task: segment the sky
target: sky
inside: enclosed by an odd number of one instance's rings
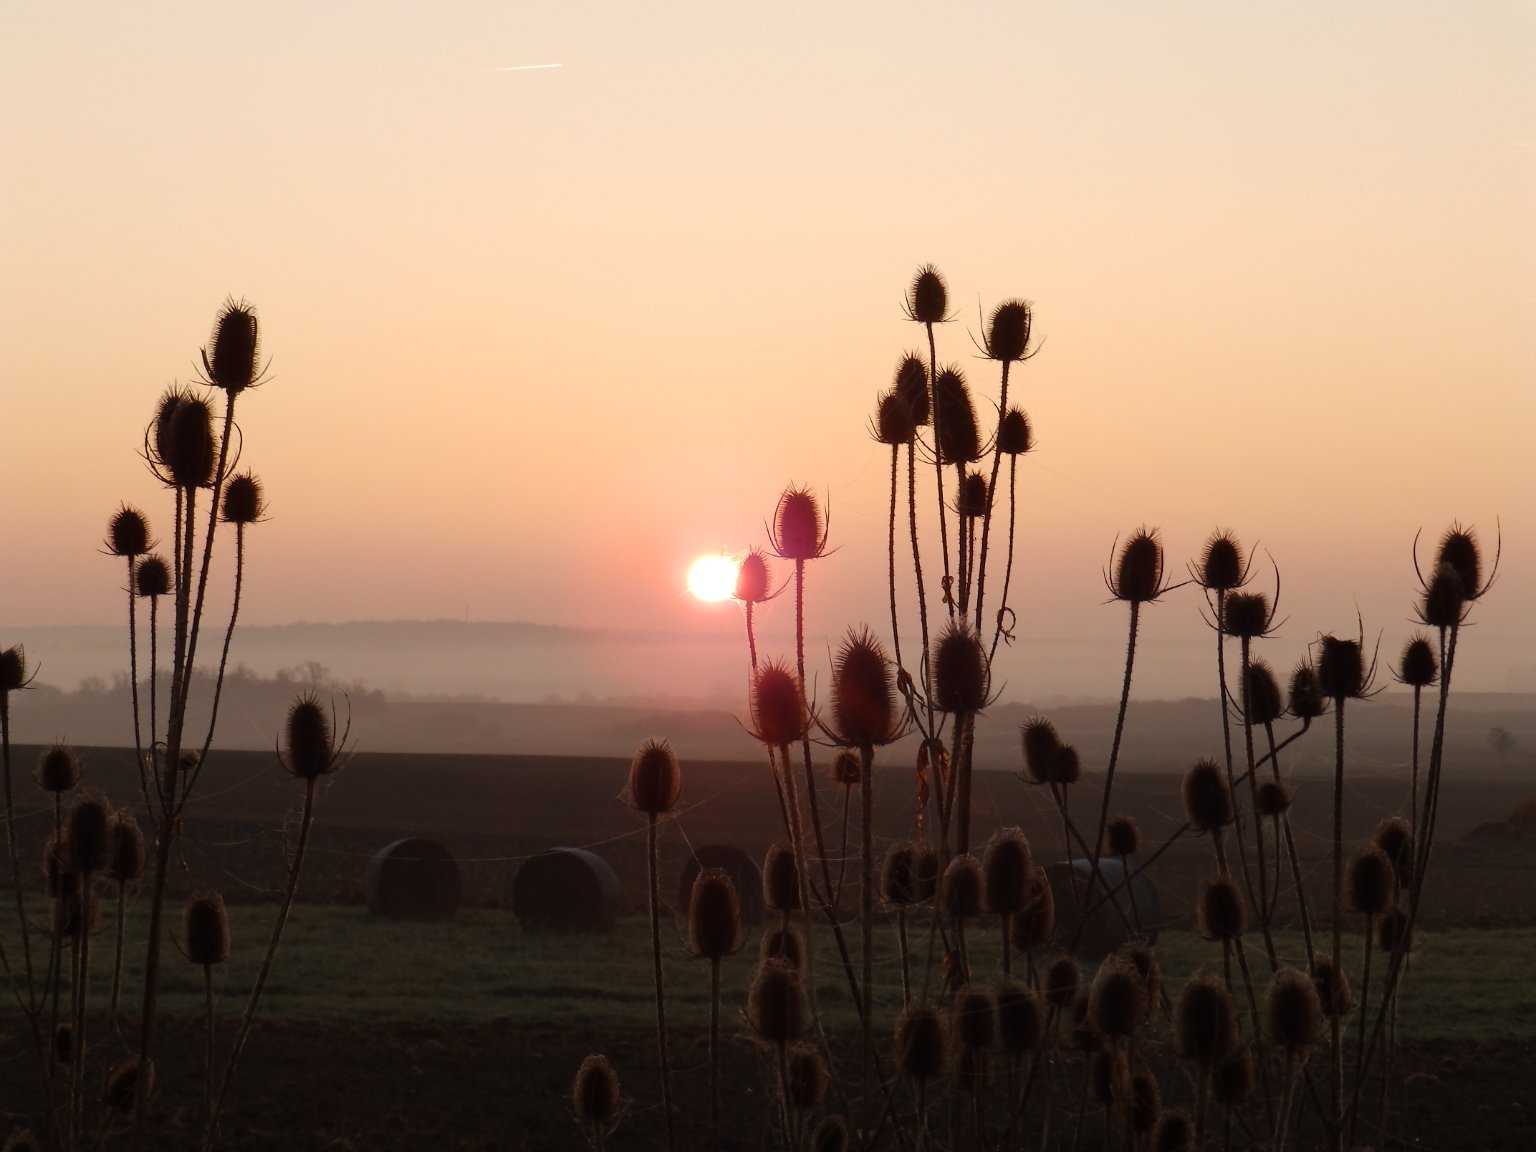
[[[682,586],[692,558],[757,545],[785,485],[809,485],[830,506],[830,555],[810,566],[807,621],[821,645],[861,621],[888,632],[884,564],[889,454],[867,434],[877,397],[920,334],[901,308],[913,272],[931,261],[947,278],[955,318],[939,333],[939,359],[963,366],[983,408],[997,397],[995,368],[976,356],[979,316],[1011,296],[1033,301],[1038,354],[1012,380],[1039,443],[1019,468],[1018,635],[995,676],[1025,695],[1050,689],[1063,642],[1084,645],[1113,695],[1126,617],[1101,580],[1117,536],[1157,526],[1177,573],[1218,526],[1255,548],[1264,589],[1283,588],[1274,663],[1288,667],[1321,632],[1365,633],[1391,662],[1412,628],[1415,534],[1423,561],[1453,520],[1503,542],[1500,576],[1462,653],[1468,688],[1536,688],[1536,493],[1529,456],[1536,419],[1536,3],[1328,4],[513,4],[471,3],[6,4],[0,17],[0,622],[13,642],[35,627],[119,620],[123,572],[99,548],[109,514],[129,500],[168,535],[170,507],[137,453],[161,389],[192,378],[218,306],[232,294],[259,309],[269,381],[239,401],[243,458],[265,481],[272,515],[252,530],[242,620],[260,624],[448,617],[727,636],[741,632],[735,607],[698,605]],[[1198,595],[1182,588],[1148,613],[1139,676],[1157,694],[1159,654],[1206,644]],[[788,604],[778,601],[766,628],[782,644]]]

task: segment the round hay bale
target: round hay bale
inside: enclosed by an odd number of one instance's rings
[[[513,884],[513,908],[522,926],[528,931],[607,932],[618,917],[619,880],[607,862],[590,851],[574,848],[554,848],[530,857],[517,871]]]
[[[1105,857],[1099,861],[1100,882],[1093,884],[1093,894],[1088,895],[1093,866],[1090,859],[1079,858],[1047,865],[1046,872],[1052,887],[1056,913],[1056,940],[1065,947],[1077,935],[1076,955],[1084,959],[1099,960],[1138,935],[1154,944],[1161,919],[1160,901],[1156,889],[1145,875],[1134,875],[1127,886],[1125,862],[1121,858]],[[1086,899],[1093,906],[1079,936],[1080,911]],[[1105,900],[1105,883],[1114,891],[1113,904]]]
[[[743,851],[731,845],[710,844],[700,846],[687,858],[681,872],[678,893],[678,908],[685,909],[689,907],[694,881],[701,872],[710,868],[720,868],[730,875],[736,886],[742,922],[756,923],[761,920],[764,911],[761,872],[758,863]]]
[[[452,918],[458,909],[462,892],[459,870],[450,853],[436,842],[419,838],[405,838],[392,843],[377,851],[368,864],[365,882],[367,907],[372,915],[396,919],[438,920]]]

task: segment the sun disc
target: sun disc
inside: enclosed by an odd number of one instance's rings
[[[723,601],[733,597],[737,573],[737,563],[728,556],[721,554],[713,554],[700,557],[693,562],[687,574],[687,582],[690,592],[699,600],[710,603]]]

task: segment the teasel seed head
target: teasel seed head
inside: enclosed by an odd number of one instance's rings
[[[1091,1096],[1099,1103],[1107,1106],[1127,1098],[1130,1091],[1130,1079],[1129,1064],[1125,1053],[1114,1047],[1093,1054],[1090,1058],[1089,1069],[1089,1088]]]
[[[1460,578],[1465,595],[1468,600],[1477,600],[1486,589],[1483,583],[1481,568],[1480,547],[1474,530],[1454,523],[1443,536],[1438,549],[1437,566],[1450,566]]]
[[[1246,1044],[1239,1043],[1228,1056],[1214,1067],[1210,1085],[1213,1098],[1219,1103],[1229,1108],[1242,1104],[1251,1096],[1255,1085],[1255,1068],[1252,1051]]]
[[[125,809],[118,811],[113,819],[111,828],[112,850],[105,876],[110,880],[127,883],[137,879],[143,874],[145,863],[145,846],[143,834],[131,812]]]
[[[155,442],[160,455],[159,463],[165,477],[173,487],[189,490],[208,486],[212,480],[217,457],[217,445],[214,433],[212,410],[205,398],[183,390],[172,403],[164,403],[160,411],[155,434]]]
[[[1181,1055],[1206,1068],[1225,1058],[1239,1041],[1236,1008],[1227,985],[1219,977],[1206,973],[1199,973],[1189,979],[1181,991],[1175,1014],[1175,1047]]]
[[[1059,1010],[1067,1008],[1074,1002],[1081,982],[1081,972],[1076,962],[1071,956],[1061,955],[1051,962],[1046,971],[1043,986],[1044,993],[1049,1003]]]
[[[1196,832],[1215,831],[1233,822],[1234,816],[1232,797],[1223,770],[1214,760],[1203,758],[1195,763],[1186,773],[1182,785],[1183,803],[1186,819]]]
[[[760,963],[748,993],[747,1020],[755,1035],[765,1044],[781,1046],[798,1039],[805,1033],[809,1022],[808,1008],[799,968],[780,960],[768,960]]]
[[[1233,881],[1225,876],[1214,874],[1206,877],[1202,884],[1197,905],[1197,920],[1201,936],[1210,941],[1228,941],[1240,938],[1247,929],[1246,908],[1241,892]]]
[[[975,463],[982,455],[981,438],[974,407],[963,373],[952,365],[941,370],[933,384],[932,404],[935,433],[935,450],[939,463],[949,465]]]
[[[1294,968],[1285,967],[1278,970],[1271,979],[1265,998],[1264,1013],[1268,1035],[1275,1044],[1294,1052],[1307,1049],[1317,1042],[1323,1030],[1323,1013],[1316,984],[1304,973]]]
[[[1346,1016],[1354,1005],[1346,973],[1341,965],[1336,963],[1331,955],[1318,953],[1313,967],[1312,976],[1324,1017],[1330,1018]]]
[[[760,549],[752,547],[744,557],[738,567],[733,596],[737,600],[746,604],[762,603],[770,598],[771,573],[766,556]]]
[[[801,896],[798,865],[793,847],[785,842],[774,842],[767,851],[763,868],[764,902],[769,909],[781,912],[797,911],[801,906]]]
[[[771,537],[775,551],[780,558],[804,562],[824,555],[827,540],[825,523],[819,501],[810,489],[790,486],[782,493],[776,509]]]
[[[993,913],[1011,915],[1023,911],[1030,896],[1030,875],[1033,864],[1029,842],[1017,827],[998,830],[987,844],[982,859],[985,905]]]
[[[1106,843],[1110,855],[1122,858],[1133,855],[1138,851],[1140,842],[1139,828],[1133,816],[1125,815],[1118,815],[1110,818],[1106,828]]]
[[[0,1148],[0,1152],[43,1152],[44,1146],[33,1134],[29,1128],[14,1129],[8,1136],[4,1145]]]
[[[1265,817],[1276,817],[1288,811],[1293,801],[1291,788],[1280,780],[1268,780],[1259,785],[1257,796],[1257,810],[1259,815]]]
[[[1234,592],[1226,597],[1223,608],[1223,626],[1226,634],[1234,637],[1252,639],[1263,637],[1268,632],[1271,621],[1271,610],[1267,599],[1262,593]]]
[[[42,790],[59,794],[69,791],[77,785],[81,777],[82,768],[80,759],[68,744],[57,743],[48,747],[40,754],[34,778]]]
[[[1383,852],[1391,864],[1399,884],[1406,884],[1412,875],[1413,863],[1413,831],[1407,820],[1401,817],[1394,816],[1383,819],[1378,825],[1373,836],[1374,845]]]
[[[892,391],[907,403],[913,421],[920,426],[928,424],[931,418],[927,363],[918,352],[908,352],[899,363],[895,373]]]
[[[1378,919],[1376,927],[1377,946],[1385,953],[1393,953],[1400,949],[1410,952],[1413,950],[1413,940],[1408,917],[1401,907],[1393,905],[1385,909]]]
[[[1196,1152],[1195,1127],[1192,1118],[1186,1109],[1176,1108],[1161,1112],[1153,1129],[1151,1145],[1152,1152]]]
[[[1429,638],[1417,633],[1406,645],[1401,656],[1398,677],[1402,683],[1417,688],[1429,687],[1437,681],[1438,675],[1437,659]]]
[[[925,264],[918,269],[907,294],[906,309],[909,318],[919,323],[934,324],[944,322],[947,310],[947,289],[943,277],[933,265]]]
[[[150,545],[148,523],[143,514],[131,506],[124,504],[112,515],[106,541],[107,551],[112,555],[132,560],[148,551]]]
[[[223,963],[228,959],[230,948],[228,917],[222,896],[218,892],[207,891],[195,893],[189,898],[184,913],[183,924],[184,946],[187,958],[194,965],[209,967]]]
[[[974,714],[986,706],[990,683],[990,669],[985,647],[977,633],[967,623],[950,621],[934,643],[932,658],[935,704],[940,710],[953,714]]]
[[[718,868],[708,868],[696,875],[690,894],[688,923],[691,949],[697,957],[718,960],[737,951],[740,923],[740,906],[735,883],[728,871]]]
[[[1156,530],[1143,527],[1133,532],[1120,549],[1113,577],[1107,580],[1112,595],[1117,599],[1130,603],[1148,603],[1156,600],[1163,593],[1163,549]]]
[[[1270,667],[1261,660],[1255,659],[1249,664],[1246,675],[1246,717],[1251,724],[1260,726],[1272,723],[1283,715],[1284,703],[1278,683]]]
[[[134,582],[136,594],[140,597],[157,597],[169,594],[171,590],[171,575],[169,567],[164,559],[157,555],[148,555],[139,559],[134,569]]]
[[[910,843],[896,843],[891,846],[883,860],[880,877],[880,890],[883,901],[893,906],[902,907],[915,904],[918,899],[914,869],[915,846]]]
[[[989,486],[987,477],[977,470],[967,471],[956,495],[955,512],[963,519],[981,519],[986,515],[991,503]]]
[[[1291,715],[1299,719],[1310,720],[1323,715],[1326,710],[1327,700],[1322,691],[1316,670],[1310,662],[1303,660],[1293,670],[1289,684],[1288,709]]]
[[[752,707],[755,737],[771,747],[780,747],[797,742],[808,731],[808,715],[797,676],[787,665],[776,660],[768,660],[761,665],[754,680]]]
[[[830,773],[834,782],[845,789],[860,785],[862,775],[862,762],[859,754],[851,749],[842,749],[834,758],[831,765]]]
[[[1138,979],[1141,998],[1141,1022],[1151,1021],[1158,1008],[1162,991],[1162,974],[1156,954],[1151,947],[1137,942],[1121,948],[1119,955]]]
[[[76,797],[70,808],[66,823],[68,851],[73,868],[85,875],[103,872],[111,858],[112,840],[110,829],[112,810],[100,794],[89,793]]]
[[[766,930],[761,938],[759,948],[759,961],[777,960],[789,964],[798,969],[803,967],[805,952],[804,938],[796,927],[791,926]]]
[[[1004,1051],[1013,1054],[1033,1051],[1039,1047],[1044,1033],[1043,1012],[1039,997],[1028,984],[1020,980],[1009,978],[1000,984],[995,993],[999,1041]]]
[[[1367,687],[1363,653],[1359,641],[1346,639],[1331,635],[1323,635],[1320,640],[1317,670],[1319,685],[1324,695],[1336,702],[1363,697]]]
[[[251,471],[247,470],[231,476],[223,492],[221,514],[225,522],[240,525],[253,523],[261,519],[265,513],[265,502],[262,483]]]
[[[341,760],[335,747],[331,720],[312,691],[299,696],[290,708],[285,722],[286,756],[284,766],[291,776],[310,782],[334,771]]]
[[[811,1132],[808,1152],[848,1152],[850,1140],[847,1124],[842,1116],[833,1114],[823,1117]]]
[[[983,877],[979,863],[970,855],[960,855],[953,858],[944,870],[939,888],[939,909],[942,915],[951,919],[967,919],[979,917],[983,909]]]
[[[1093,1027],[1104,1036],[1116,1039],[1130,1036],[1145,1020],[1145,1002],[1140,978],[1119,956],[1111,955],[1102,962],[1090,987],[1088,1015]]]
[[[898,1019],[895,1031],[896,1063],[905,1076],[920,1083],[925,1083],[939,1077],[944,1070],[946,1053],[946,1039],[943,1019],[937,1009],[926,1003],[913,1003],[906,1008]]]
[[[902,734],[893,665],[882,645],[867,628],[848,632],[839,650],[834,666],[832,692],[833,731],[841,744],[862,749],[886,745]]]
[[[1448,564],[1441,564],[1425,587],[1422,607],[1418,615],[1424,624],[1439,629],[1447,629],[1459,625],[1466,615],[1468,596],[1463,579],[1454,567]]]
[[[926,843],[919,843],[914,851],[913,864],[913,871],[918,903],[934,900],[937,895],[944,868],[941,856],[933,845]]]
[[[647,739],[640,747],[632,759],[628,779],[627,802],[633,810],[652,817],[670,812],[678,802],[681,786],[680,768],[674,751],[666,740]]]
[[[1028,301],[1013,299],[999,304],[994,310],[987,326],[985,345],[988,358],[1004,362],[1016,362],[1027,358],[1032,325],[1032,308]]]
[[[874,439],[879,443],[893,447],[913,443],[918,425],[908,400],[895,389],[880,395],[873,430]]]
[[[1056,729],[1050,720],[1042,716],[1033,716],[1022,726],[1021,733],[1024,761],[1024,771],[1026,778],[1035,783],[1046,783],[1052,779],[1052,760],[1061,742]]]
[[[134,1110],[138,1092],[152,1093],[154,1084],[153,1064],[149,1064],[147,1072],[143,1072],[137,1058],[129,1058],[113,1066],[107,1076],[103,1097],[103,1104],[108,1111],[123,1114]]]
[[[1387,855],[1373,844],[1354,856],[1349,863],[1346,875],[1346,881],[1350,904],[1359,912],[1369,915],[1376,915],[1385,909],[1391,901],[1395,878],[1393,867]]]
[[[951,1032],[957,1046],[962,1051],[987,1050],[997,1045],[997,1004],[991,990],[966,987],[956,995],[953,1006],[953,1020]]]
[[[786,1055],[787,1077],[787,1102],[792,1109],[804,1112],[812,1111],[820,1104],[826,1093],[829,1081],[829,1075],[826,1063],[819,1050],[809,1044],[801,1043],[792,1046]]]
[[[0,650],[0,696],[26,687],[29,681],[24,649],[18,645]]]
[[[1247,567],[1242,547],[1233,534],[1227,530],[1216,530],[1205,542],[1199,566],[1198,581],[1202,587],[1210,591],[1225,592],[1238,588],[1245,582]]]
[[[573,1111],[578,1122],[589,1131],[606,1135],[616,1127],[620,1102],[620,1083],[616,1072],[606,1056],[599,1054],[592,1054],[585,1057],[574,1076],[571,1099]]]
[[[1016,406],[1009,406],[1000,419],[996,441],[997,450],[1004,455],[1017,457],[1026,454],[1034,447],[1033,430],[1026,413]]]
[[[1024,906],[1011,917],[1010,932],[1013,947],[1025,953],[1047,946],[1052,940],[1055,930],[1054,894],[1044,869],[1036,865],[1030,869]]]
[[[1129,1123],[1132,1131],[1139,1136],[1149,1133],[1154,1129],[1161,1114],[1161,1097],[1159,1084],[1154,1076],[1145,1068],[1138,1068],[1132,1076],[1131,1087]]]
[[[1077,783],[1081,778],[1081,763],[1079,753],[1073,744],[1061,743],[1053,750],[1048,771],[1047,782],[1063,787]]]
[[[259,324],[254,308],[243,300],[236,301],[231,298],[226,300],[215,322],[210,341],[210,350],[204,350],[203,359],[209,382],[233,396],[255,384],[260,373],[259,358]]]

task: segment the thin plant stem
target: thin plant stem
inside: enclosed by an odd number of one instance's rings
[[[861,841],[861,933],[862,965],[861,980],[863,1009],[861,1013],[862,1063],[861,1132],[869,1133],[873,1100],[874,1042],[873,1035],[874,891],[875,881],[873,865],[873,828],[874,814],[872,785],[874,752],[873,745],[866,744],[860,747]]]
[[[936,358],[936,345],[932,322],[925,324],[929,350],[929,385],[932,401],[930,408],[933,425],[936,493],[940,535],[940,550],[944,566],[943,585],[943,598],[950,617],[954,616],[955,604],[948,549],[947,526],[948,511],[944,501],[943,462],[938,447],[941,442],[940,415],[935,386],[938,373]]]
[[[656,1006],[658,1056],[662,1088],[662,1099],[667,1135],[668,1150],[675,1148],[674,1122],[671,1095],[670,1070],[666,1021],[663,959],[661,946],[658,844],[658,817],[654,811],[648,815],[647,844],[649,896]]]
[[[995,654],[998,643],[1004,633],[1003,621],[1007,612],[1007,601],[1010,588],[1015,548],[1017,500],[1016,495],[1017,455],[1010,455],[1009,476],[1009,500],[1008,539],[1002,590],[996,618],[996,625],[989,651],[989,665]],[[981,613],[978,605],[978,628]]]
[[[990,530],[998,476],[1003,453],[994,436],[991,474],[988,485],[987,497],[983,519],[980,562],[977,566],[976,618],[975,623],[978,636],[981,635],[986,562],[989,554]],[[998,422],[1000,431],[1007,408],[1010,362],[1004,359],[1001,370],[1000,398],[998,405]],[[1012,534],[1010,529],[1010,543]]]

